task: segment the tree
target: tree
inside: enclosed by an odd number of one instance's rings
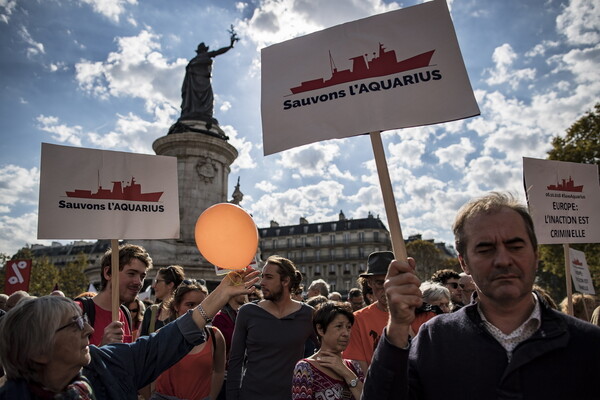
[[[548,159],[553,160],[565,161],[600,165],[600,102],[594,106],[594,111],[589,111],[568,128],[565,137],[557,136],[552,139],[552,148],[548,153]],[[550,292],[555,301],[559,302],[566,296],[564,251],[562,245],[540,245],[540,252],[541,267],[538,276],[539,284]],[[600,290],[600,243],[590,244],[571,244],[570,247],[584,252],[596,290]]]
[[[434,272],[440,269],[447,268],[446,258],[442,252],[434,244],[429,241],[423,240],[415,240],[410,242],[406,245],[407,255],[414,258],[416,262],[416,274],[422,281],[429,280]]]
[[[86,290],[89,285],[88,278],[84,275],[84,270],[88,263],[88,258],[84,253],[80,253],[77,257],[76,261],[68,263],[65,267],[61,268],[59,272],[59,284],[60,288],[65,294],[68,297],[74,298],[79,294]]]

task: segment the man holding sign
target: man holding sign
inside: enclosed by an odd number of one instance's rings
[[[119,246],[119,267],[118,288],[113,288],[113,281],[111,271],[112,248],[108,250],[104,255],[101,261],[101,278],[102,288],[100,293],[92,299],[75,299],[89,318],[94,331],[90,338],[90,344],[99,345],[122,342],[127,343],[132,342],[131,328],[129,324],[130,317],[126,316],[122,306],[119,310],[119,321],[112,321],[111,309],[113,289],[119,291],[119,305],[133,301],[141,289],[148,270],[152,267],[152,259],[143,247],[130,244]]]
[[[590,385],[597,380],[600,367],[600,329],[551,309],[532,289],[538,262],[537,242],[532,220],[525,207],[506,194],[493,193],[468,203],[459,211],[453,227],[461,268],[472,277],[477,287],[477,302],[468,305],[454,313],[441,315],[424,324],[412,342],[409,337],[409,327],[415,316],[414,311],[422,302],[414,260],[394,260],[390,265],[385,285],[390,315],[389,322],[376,350],[364,387],[363,400],[409,398],[413,399],[512,398],[598,398]],[[468,366],[470,372],[466,375],[460,366]]]

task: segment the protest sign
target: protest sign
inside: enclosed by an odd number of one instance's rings
[[[595,295],[595,290],[584,252],[570,248],[569,250],[571,267],[571,275],[573,282],[576,291],[586,294]]]
[[[480,113],[467,75],[450,15],[445,1],[437,0],[415,6],[397,10],[340,25],[262,49],[261,56],[262,80],[261,100],[264,155],[270,154],[302,145],[328,139],[348,137],[378,131],[439,123],[475,116]]]
[[[177,169],[177,158],[62,146],[42,143],[38,231],[38,239],[166,239],[179,237],[179,207]]]
[[[525,190],[531,215],[533,219],[537,238],[540,244],[590,243],[600,243],[600,189],[597,165],[528,158],[523,158],[523,170]]]
[[[32,260],[10,260],[5,263],[5,275],[4,292],[6,295],[10,295],[15,292],[20,290],[29,291],[30,276],[32,263]]]

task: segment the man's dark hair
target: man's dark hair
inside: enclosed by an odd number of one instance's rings
[[[356,297],[363,296],[362,290],[358,288],[352,288],[348,293],[348,297],[347,295],[348,300],[349,300]]]
[[[146,265],[147,270],[152,268],[152,259],[143,247],[131,244],[126,244],[119,246],[119,270],[122,271],[125,265],[129,264],[133,259],[137,259]],[[108,281],[105,279],[104,272],[105,268],[108,267],[107,275],[111,275],[112,257],[112,248],[106,251],[101,260],[101,285],[102,291],[106,289]]]
[[[281,256],[273,255],[266,260],[266,264],[274,264],[278,266],[278,272],[281,276],[282,279],[286,277],[290,278],[290,282],[289,289],[290,293],[294,293],[299,286],[302,280],[302,275],[297,269],[292,261]]]
[[[335,318],[338,314],[345,315],[353,326],[354,322],[354,317],[352,309],[349,305],[343,302],[326,301],[319,305],[313,315],[313,326],[317,334],[317,326],[320,326],[324,333],[326,331],[328,326]]]
[[[460,277],[459,273],[451,269],[443,269],[435,272],[432,276],[430,280],[445,285],[449,279],[459,279]]]

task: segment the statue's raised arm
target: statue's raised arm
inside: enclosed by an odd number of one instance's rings
[[[186,68],[186,72],[182,87],[182,102],[181,107],[182,111],[179,121],[190,120],[199,120],[204,121],[208,124],[217,124],[217,122],[213,117],[213,108],[214,98],[211,83],[212,58],[229,51],[239,39],[232,25],[229,31],[230,37],[230,45],[213,51],[209,51],[209,47],[203,42],[199,44],[196,50],[197,55],[188,64]]]

